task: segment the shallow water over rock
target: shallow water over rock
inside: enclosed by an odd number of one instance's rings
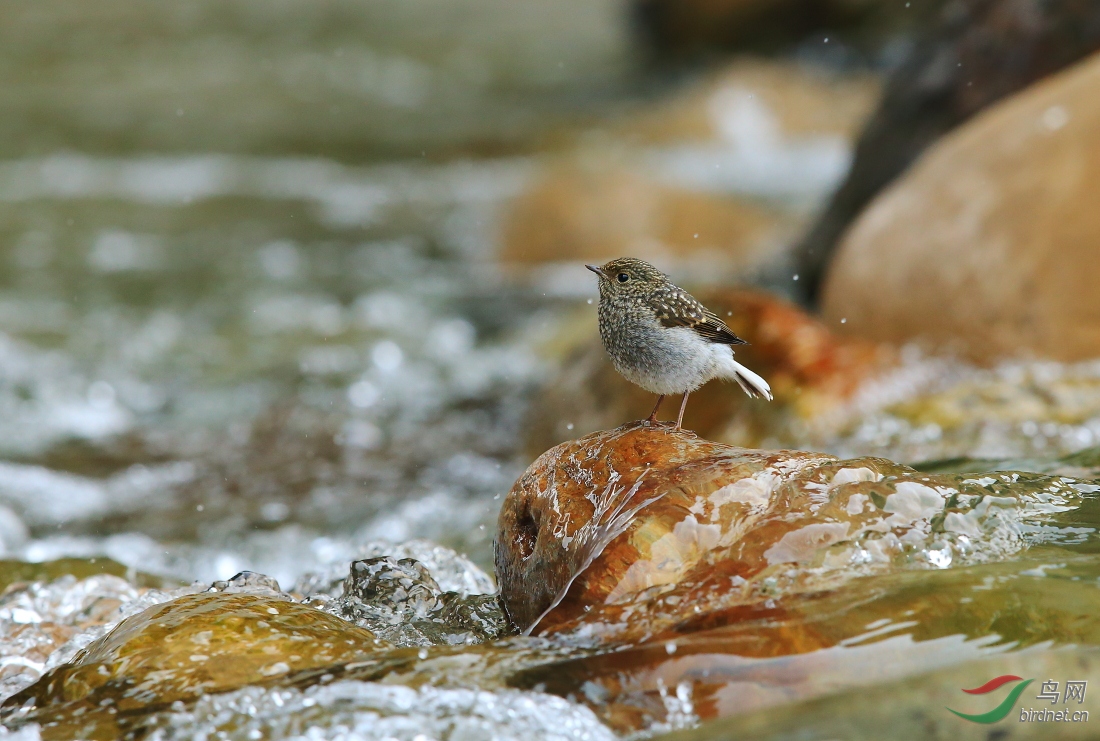
[[[624,640],[697,630],[701,626],[721,624],[723,613],[773,605],[778,597],[839,588],[855,578],[907,569],[946,569],[1002,561],[1035,546],[1093,548],[1098,534],[1091,528],[1063,524],[1067,514],[1093,508],[1098,485],[1061,476],[1013,472],[981,475],[922,473],[880,458],[839,459],[820,454],[735,448],[698,439],[693,433],[640,422],[559,446],[535,461],[504,502],[499,527],[497,572],[507,613],[519,628],[540,633],[586,629]]]

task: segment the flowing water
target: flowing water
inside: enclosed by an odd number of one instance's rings
[[[0,581],[19,584],[0,598],[0,688],[9,696],[69,659],[125,616],[248,570],[270,576],[334,614],[378,630],[379,614],[327,603],[354,558],[416,558],[434,577],[433,600],[450,591],[466,600],[491,592],[492,541],[501,499],[530,461],[523,453],[525,415],[532,397],[559,366],[547,345],[593,292],[585,273],[516,271],[499,262],[502,214],[534,177],[559,128],[578,131],[661,87],[643,78],[622,2],[495,2],[349,2],[318,9],[299,3],[184,3],[174,12],[128,4],[0,3],[14,20],[0,28],[0,67],[6,70],[0,170],[0,557]],[[913,572],[916,583],[882,583],[867,632],[836,628],[837,642],[928,641],[932,652],[892,645],[907,675],[1009,645],[1096,643],[1096,631],[1023,624],[905,629],[911,594],[983,588],[1008,601],[1011,582],[1026,581],[1039,593],[1095,604],[1096,455],[1062,458],[1100,443],[1100,366],[1020,361],[987,369],[912,354],[892,377],[864,390],[859,418],[827,439],[808,436],[802,445],[847,456],[874,455],[941,471],[1025,470],[1073,478],[1072,498],[1047,506],[1046,540],[1008,516],[996,537],[1025,534],[1048,549],[1029,556],[1018,538],[987,565]],[[405,650],[391,674],[359,670],[333,684],[241,688],[161,709],[142,722],[147,738],[614,738],[616,733],[652,733],[696,724],[689,687],[659,684],[663,717],[629,727],[598,713],[603,689],[591,679],[635,658],[610,659],[585,640],[508,638],[476,646],[493,631],[453,640],[415,631],[410,614],[394,607],[388,636]],[[718,149],[668,148],[634,153],[669,180],[711,192],[740,193],[798,213],[819,200],[844,168],[847,143],[839,139],[780,142],[765,121],[749,116]],[[536,671],[544,666],[582,679],[560,691]],[[716,156],[742,176],[720,179],[706,169]],[[852,676],[874,660],[842,654]],[[34,724],[4,734],[37,739]],[[780,701],[773,688],[761,691],[764,705]],[[814,695],[802,686],[786,700]]]

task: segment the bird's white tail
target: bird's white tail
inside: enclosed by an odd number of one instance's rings
[[[736,381],[749,397],[762,397],[772,401],[772,393],[769,385],[762,377],[731,358],[729,362],[729,372],[728,377]]]

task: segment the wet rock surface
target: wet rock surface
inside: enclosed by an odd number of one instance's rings
[[[34,685],[8,699],[4,706],[6,722],[35,722],[47,726],[52,737],[111,737],[125,733],[128,717],[139,716],[152,709],[247,685],[276,683],[295,673],[340,662],[366,658],[389,645],[368,631],[317,610],[283,598],[244,594],[207,593],[186,596],[155,606],[120,623],[114,630],[88,645],[73,661],[49,672]]]
[[[271,687],[297,685],[306,688],[380,663],[372,658],[398,646],[470,646],[502,635],[505,623],[488,578],[467,560],[442,546],[416,541],[388,548],[397,554],[417,553],[435,566],[443,582],[461,591],[442,591],[430,572],[416,559],[385,556],[343,564],[344,578],[335,589],[327,573],[306,575],[289,594],[273,578],[254,572],[242,572],[229,579],[170,590],[141,588],[113,575],[94,576],[79,582],[70,575],[48,583],[13,584],[0,598],[0,619],[5,649],[27,657],[17,668],[9,663],[2,681],[9,697],[3,711],[6,723],[31,730],[41,727],[48,738],[87,738],[143,737],[148,728],[173,725],[158,714],[170,706],[178,713],[200,697],[248,688],[267,697]],[[368,689],[352,693],[364,701],[357,722],[393,714],[396,727],[409,725],[399,708],[407,698],[398,691]],[[442,693],[438,722],[447,727],[489,722],[476,711],[468,717],[452,706],[459,700]],[[537,723],[541,712],[532,707],[526,722]],[[381,665],[400,666],[410,660],[396,657]],[[339,704],[348,698],[338,691],[328,699]],[[520,692],[514,697],[518,709],[526,701]],[[599,728],[595,718],[576,722]],[[488,709],[494,702],[491,692],[483,698]],[[387,550],[379,542],[365,550]],[[230,698],[218,707],[234,707]]]
[[[1057,529],[1058,517],[1090,501],[1097,485],[1064,477],[1019,473],[979,476],[923,473],[880,458],[841,459],[816,453],[748,450],[702,440],[690,432],[636,423],[558,446],[540,457],[517,483],[503,505],[498,528],[497,571],[504,607],[516,627],[536,634],[579,630],[617,641],[669,635],[727,624],[755,611],[786,610],[775,597],[836,589],[854,578],[911,569],[955,568],[1002,560],[1035,545],[1091,543],[1091,532]]]
[[[443,592],[424,566],[415,560],[383,557],[353,562],[339,597],[321,602],[321,609],[369,630],[381,638],[397,646],[462,645],[479,643],[499,637],[506,632],[506,624],[495,594],[465,595],[454,592]]]

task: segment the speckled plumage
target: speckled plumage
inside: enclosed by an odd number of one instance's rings
[[[598,311],[600,336],[616,370],[629,380],[660,397],[650,419],[654,420],[663,396],[676,393],[684,394],[680,412],[680,425],[688,394],[714,377],[735,380],[749,396],[771,399],[770,388],[764,379],[735,361],[731,345],[746,344],[730,330],[720,318],[650,264],[634,258],[619,258],[599,267],[586,266],[599,276],[600,301]]]

